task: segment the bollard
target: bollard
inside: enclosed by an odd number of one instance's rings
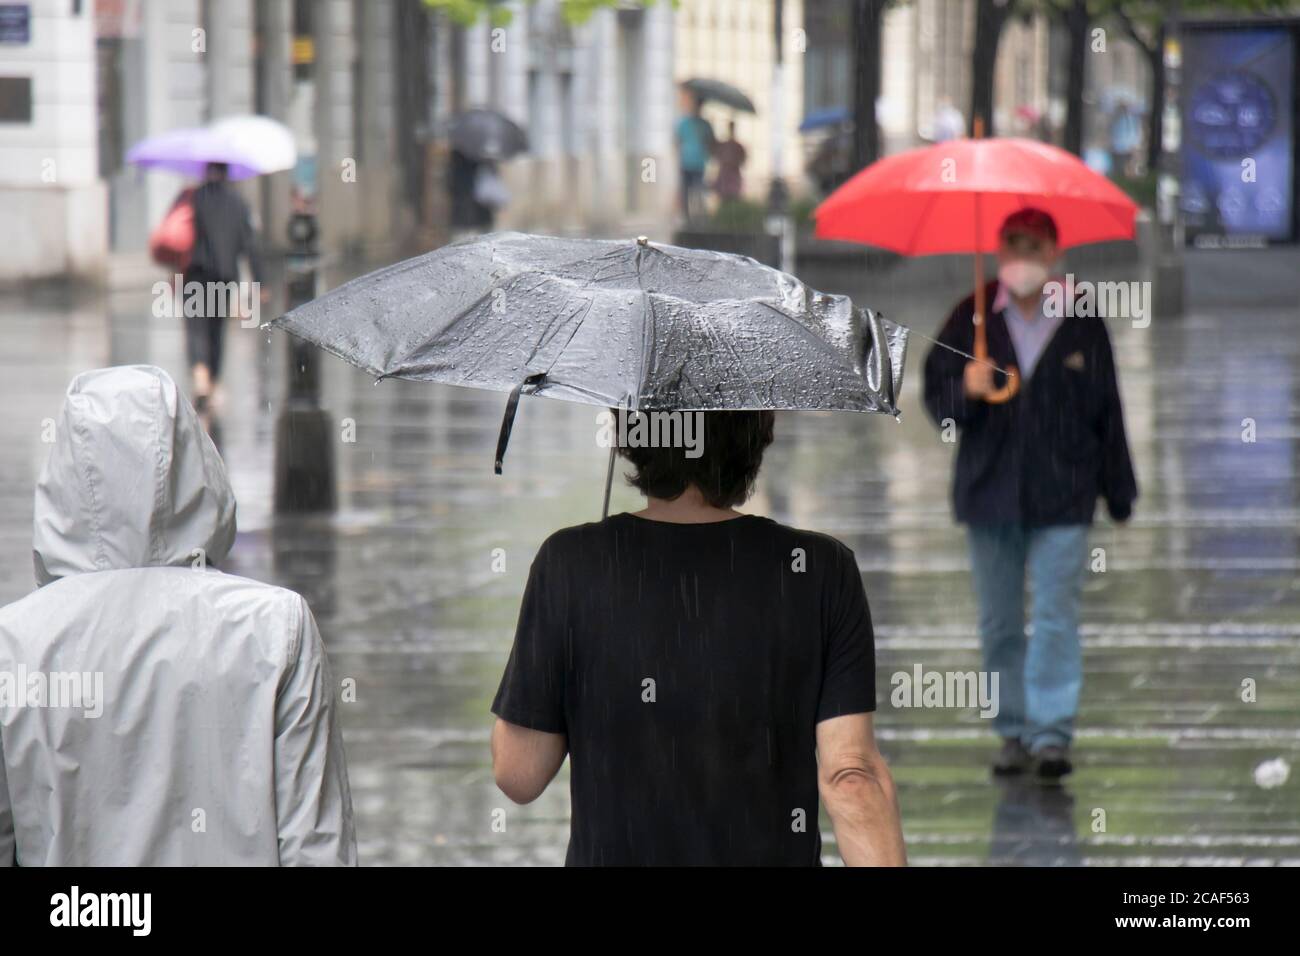
[[[330,416],[320,405],[320,353],[316,347],[292,337],[288,351],[287,397],[276,423],[273,508],[276,514],[330,512],[336,508],[336,489],[334,467],[334,434]],[[286,311],[315,298],[318,292],[320,258],[316,248],[317,228],[315,216],[298,212],[290,220],[288,228],[291,250],[286,259]]]

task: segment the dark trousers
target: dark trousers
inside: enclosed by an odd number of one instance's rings
[[[233,281],[211,276],[199,271],[185,273],[183,293],[187,307],[185,311],[186,349],[188,362],[191,368],[199,364],[207,365],[211,379],[215,383],[220,375],[226,320],[229,310],[229,299],[224,290],[217,292],[212,291],[212,284]],[[194,309],[189,307],[191,283],[197,283],[203,287],[201,298],[201,305],[196,314],[190,314]]]
[[[679,199],[683,216],[688,221],[694,221],[702,217],[705,211],[705,193],[704,180],[705,172],[701,170],[680,169],[680,192]]]

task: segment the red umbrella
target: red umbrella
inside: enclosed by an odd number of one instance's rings
[[[1057,223],[1061,248],[1094,242],[1134,237],[1137,206],[1115,185],[1068,152],[1040,142],[1015,138],[952,140],[880,159],[848,180],[815,210],[817,238],[849,240],[886,248],[907,255],[975,252],[975,352],[980,361],[988,357],[984,329],[984,274],[982,253],[997,251],[999,226],[1010,213],[1029,206],[1049,212]],[[1008,400],[1018,389],[1016,369],[1008,368],[1008,385],[988,399],[996,402]]]

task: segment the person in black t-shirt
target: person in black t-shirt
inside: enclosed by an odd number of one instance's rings
[[[544,542],[531,568],[512,651],[494,702],[493,763],[497,786],[517,804],[537,799],[569,756],[572,813],[567,865],[819,865],[818,796],[828,809],[842,859],[849,865],[902,865],[906,857],[892,776],[874,741],[872,718],[876,703],[873,631],[861,577],[852,551],[829,536],[790,528],[733,509],[749,497],[773,429],[773,412],[705,413],[703,455],[692,458],[681,448],[621,447],[636,471],[629,481],[647,495],[646,509],[555,532]]]

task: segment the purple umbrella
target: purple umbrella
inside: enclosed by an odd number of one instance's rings
[[[160,168],[195,178],[201,177],[207,164],[216,162],[229,164],[229,179],[237,180],[293,168],[298,158],[291,131],[281,123],[264,116],[236,116],[217,121],[205,127],[178,129],[143,140],[128,151],[126,161],[145,168]]]

